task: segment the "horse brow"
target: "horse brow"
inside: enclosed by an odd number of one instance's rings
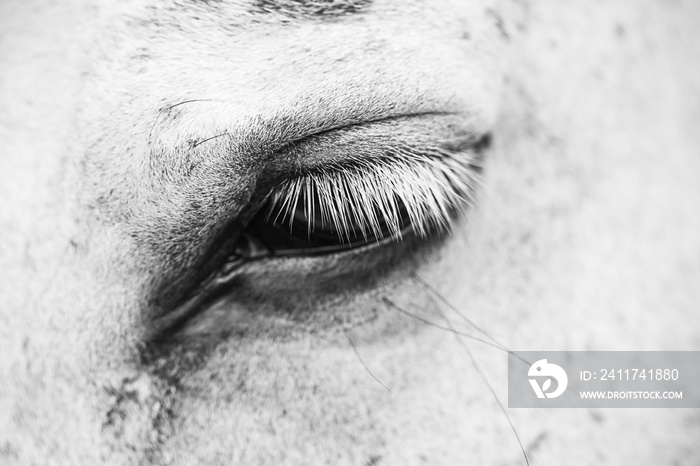
[[[374,0],[252,0],[249,9],[252,14],[267,14],[280,15],[289,19],[304,20],[332,21],[365,12]]]

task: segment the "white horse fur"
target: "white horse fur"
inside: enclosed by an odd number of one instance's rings
[[[0,11],[0,465],[216,465],[389,465],[526,464],[517,439],[485,383],[506,403],[506,353],[449,332],[445,328],[474,333],[464,316],[510,348],[576,350],[697,350],[700,343],[700,132],[700,8],[697,1],[335,0],[250,0],[2,1]],[[189,323],[178,338],[193,343],[145,358],[144,347],[160,308],[159,293],[194,270],[226,221],[242,213],[272,169],[284,173],[293,161],[278,158],[280,143],[353,123],[358,133],[351,142],[330,142],[313,163],[323,163],[384,137],[388,145],[413,140],[426,144],[452,137],[444,131],[492,135],[475,197],[440,248],[368,259],[364,254],[279,260],[272,268],[259,261],[245,268],[245,297],[235,295]],[[696,464],[700,455],[700,418],[696,409],[507,410],[531,464]],[[406,179],[395,185],[414,206],[415,220],[449,221],[439,205],[427,205],[439,182],[412,200]],[[405,125],[363,130],[362,123],[418,113],[427,115],[418,129]],[[418,162],[401,174],[441,178]],[[343,275],[348,266],[365,272],[363,286],[345,286],[358,278]],[[370,199],[380,203],[389,196],[379,186]],[[364,220],[368,231],[377,225],[368,213]],[[392,261],[402,265],[388,272],[380,267]],[[444,305],[431,286],[463,315]]]

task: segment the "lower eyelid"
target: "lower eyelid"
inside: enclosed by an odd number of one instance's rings
[[[243,331],[250,325],[263,325],[272,333],[282,330],[298,318],[314,324],[317,319],[312,311],[318,306],[322,307],[333,301],[338,308],[337,293],[341,290],[345,298],[358,292],[362,294],[382,286],[396,282],[396,278],[390,278],[389,270],[409,270],[417,264],[425,261],[426,255],[433,251],[438,241],[420,241],[416,237],[403,243],[388,242],[378,243],[356,250],[350,250],[343,254],[341,261],[336,257],[323,256],[318,258],[300,257],[250,261],[243,261],[227,276],[222,276],[215,280],[172,311],[152,323],[148,345],[162,346],[182,333],[194,336],[200,331],[191,326],[191,322],[205,322],[211,319],[219,319],[221,314],[232,314],[224,320],[234,327],[241,325]],[[305,316],[290,316],[289,311],[301,302],[306,302]],[[227,333],[228,329],[222,327],[217,330]],[[210,310],[214,310],[216,315],[208,316]]]

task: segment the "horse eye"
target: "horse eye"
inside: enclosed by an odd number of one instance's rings
[[[168,335],[202,312],[246,286],[252,290],[256,286],[247,281],[251,276],[275,275],[276,267],[282,267],[282,274],[294,274],[294,264],[314,265],[302,273],[340,280],[331,272],[340,262],[343,251],[353,250],[352,258],[343,263],[343,272],[348,275],[365,273],[370,267],[378,273],[396,266],[402,258],[411,258],[445,238],[450,227],[472,202],[474,190],[479,180],[483,150],[488,147],[489,137],[488,133],[477,139],[471,134],[459,139],[414,147],[403,143],[367,154],[349,155],[345,160],[323,163],[283,173],[272,186],[261,185],[239,223],[231,223],[231,229],[222,229],[221,241],[212,247],[212,252],[197,278],[175,290],[168,305],[169,311],[156,325],[155,335]],[[338,260],[311,259],[311,256],[330,256],[338,254]],[[293,256],[294,260],[274,260]],[[294,294],[296,289],[284,291]]]
[[[453,219],[470,201],[479,173],[480,153],[488,144],[488,135],[468,145],[468,150],[455,153],[432,147],[420,153],[403,147],[401,152],[389,150],[382,156],[367,160],[357,160],[318,167],[286,179],[267,194],[266,204],[259,210],[240,237],[234,252],[236,258],[258,258],[276,256],[332,254],[341,251],[394,240],[399,240],[408,235],[426,238],[436,232],[449,230]]]

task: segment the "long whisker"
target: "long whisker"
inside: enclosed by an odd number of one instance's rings
[[[448,300],[436,289],[426,281],[417,275],[411,275],[412,278],[427,289],[444,305],[461,317],[466,323],[474,328],[494,343],[494,346],[512,355],[517,359],[529,366],[532,362],[525,359],[505,345],[497,340],[481,327],[468,318],[465,313],[461,311]]]
[[[510,350],[504,345],[498,341],[483,329],[466,316],[463,312],[453,305],[435,288],[419,276],[412,274],[412,278],[421,285],[430,291],[437,299],[463,319],[466,323],[478,331],[494,343],[498,345],[505,350],[510,352]]]
[[[195,148],[199,146],[200,145],[215,139],[229,135],[228,131],[202,140],[196,142],[192,144],[191,148]]]
[[[490,392],[494,400],[505,417],[518,443],[524,458],[526,465],[530,466],[530,462],[526,451],[519,435],[508,413],[500,399],[498,397],[493,387],[486,377],[466,342],[462,340],[461,335],[454,333],[455,337],[461,346],[462,346],[469,356],[473,365]],[[442,311],[440,311],[448,326],[452,328],[452,324]]]
[[[163,113],[181,105],[198,102],[210,102],[215,100],[213,99],[191,99],[182,101],[172,105],[162,107],[159,111],[149,131],[148,140],[149,145],[152,140],[152,133],[160,118]]]
[[[524,358],[494,338],[487,332],[485,330],[478,326],[461,311],[448,300],[443,295],[427,282],[416,275],[412,275],[411,278],[423,285],[442,303],[458,315],[470,325],[479,331],[493,342],[494,342],[494,346],[508,353],[526,365],[530,366],[534,363]],[[575,394],[577,393],[570,387],[568,387],[564,393],[565,398],[571,403],[568,393]],[[474,340],[481,341],[475,338],[472,338]],[[463,334],[460,336],[467,336]]]
[[[387,298],[383,298],[383,302],[393,309],[401,313],[419,321],[429,326],[436,328],[476,341],[503,351],[507,353],[509,352],[498,345],[491,342],[467,333],[436,323],[417,315],[403,309]]]
[[[446,322],[446,326],[441,325],[407,311],[403,309],[385,297],[383,300],[387,305],[403,314],[411,317],[430,326],[447,331],[453,334],[459,343],[465,350],[468,354],[475,368],[491,393],[495,401],[506,418],[509,425],[515,436],[525,460],[526,465],[531,466],[525,449],[516,428],[502,403],[495,392],[492,386],[488,381],[468,346],[462,338],[468,338],[511,354],[511,352],[494,343],[457,330],[454,327],[442,310],[438,309],[441,315]]]
[[[365,363],[360,355],[356,346],[353,340],[347,331],[347,329],[344,329],[345,334],[349,341],[353,349],[356,356],[361,364],[370,376],[385,389],[391,394],[391,391],[381,380],[377,378]]]

